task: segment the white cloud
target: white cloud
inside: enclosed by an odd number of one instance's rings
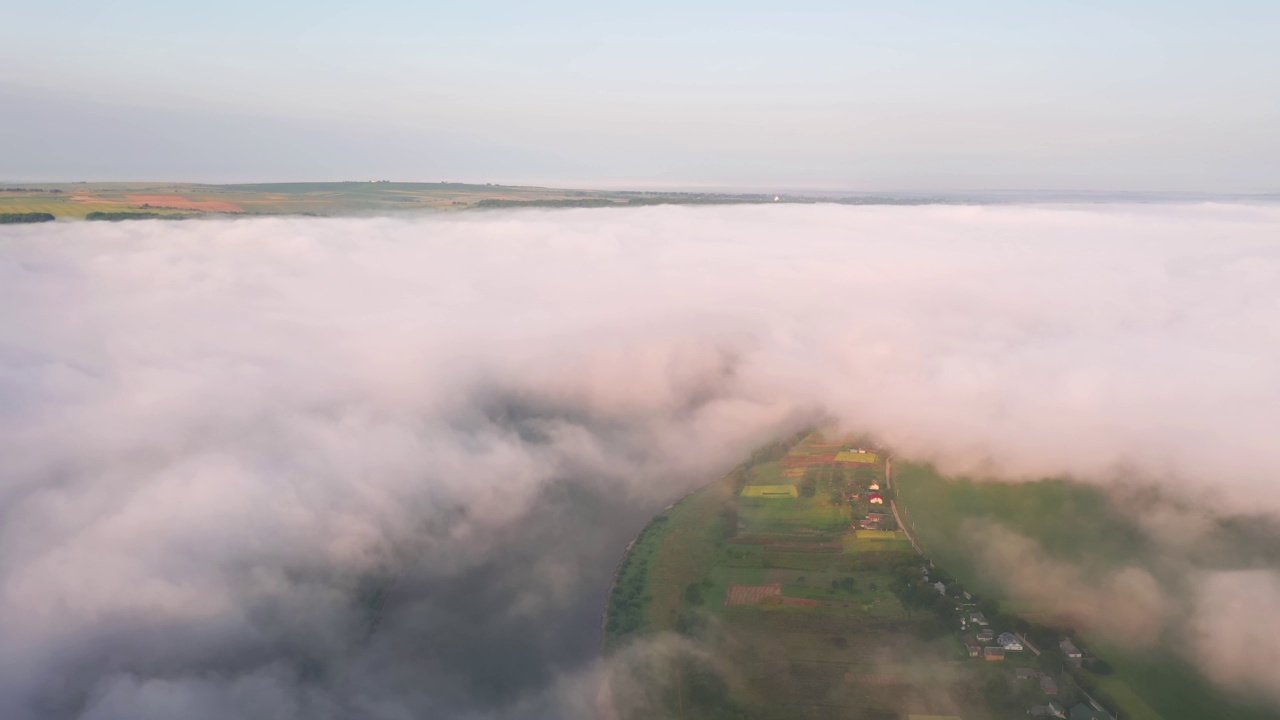
[[[1125,471],[1223,510],[1280,511],[1280,455],[1270,433],[1280,419],[1280,208],[1207,206],[911,207],[790,206],[493,213],[408,218],[55,224],[0,232],[0,566],[0,662],[30,668],[0,681],[0,713],[12,718],[93,716],[182,687],[203,698],[211,666],[223,673],[227,698],[258,698],[261,677],[305,715],[342,714],[358,704],[357,682],[381,684],[387,707],[457,711],[545,681],[540,673],[583,662],[593,622],[578,620],[631,530],[652,509],[728,467],[753,444],[824,415],[877,435],[904,453],[1014,478],[1064,473],[1101,482]],[[419,612],[403,636],[439,645],[404,675],[372,672],[402,649],[381,635],[364,640],[351,600],[368,577],[395,571],[404,579],[386,622]],[[444,664],[446,631],[519,615],[531,607],[548,613],[547,628],[482,627],[476,653],[505,648],[512,664],[543,664],[496,691],[483,665]],[[553,650],[547,635],[580,630],[574,652]],[[115,648],[111,670],[134,679],[106,681],[105,643]]]
[[[1236,688],[1265,694],[1275,701],[1280,701],[1280,629],[1276,624],[1280,613],[1280,575],[1270,570],[1245,570],[1210,573],[1199,584],[1192,627],[1194,634],[1192,646],[1198,666],[1212,679]]]

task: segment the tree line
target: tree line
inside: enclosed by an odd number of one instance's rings
[[[0,213],[0,224],[36,223],[53,221],[57,218],[51,213],[35,212],[29,212],[27,213]]]
[[[87,214],[84,219],[94,221],[114,221],[148,219],[162,219],[176,220],[198,216],[193,214],[165,214],[153,212],[121,211],[94,211]]]

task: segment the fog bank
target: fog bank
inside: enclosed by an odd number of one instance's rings
[[[560,696],[591,676],[604,590],[621,547],[653,511],[734,465],[753,445],[821,419],[871,433],[902,455],[935,460],[944,470],[1018,479],[1060,474],[1091,482],[1137,481],[1211,512],[1280,514],[1280,247],[1280,208],[1259,206],[1103,206],[891,207],[777,206],[502,212],[408,218],[66,223],[0,229],[0,715],[9,718],[125,718],[556,717],[590,712],[579,694]],[[1240,609],[1280,606],[1280,582],[1254,576],[1214,578],[1211,584],[1254,589]],[[1238,637],[1240,627],[1215,615],[1198,625],[1207,639]],[[1112,589],[1127,598],[1148,579],[1126,575]]]

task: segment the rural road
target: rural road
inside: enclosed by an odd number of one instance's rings
[[[904,533],[911,543],[916,552],[922,556],[926,555],[907,525],[903,522],[896,505],[896,500],[890,499],[890,506],[896,521],[899,527]]]
[[[899,528],[903,531],[917,553],[923,557],[927,557],[919,544],[907,525],[903,521],[896,505],[896,499],[891,497],[889,502],[891,509]],[[896,497],[896,489],[894,489],[892,479],[892,462],[891,458],[886,458],[885,465],[885,481],[886,489],[893,490]]]

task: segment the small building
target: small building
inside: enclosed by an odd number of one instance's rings
[[[1046,676],[1041,677],[1039,683],[1041,691],[1047,695],[1056,696],[1058,693],[1058,685],[1054,679],[1046,675]]]
[[[1082,650],[1075,645],[1070,639],[1064,639],[1059,643],[1061,651],[1067,660],[1072,664],[1078,667],[1082,664],[1083,656]]]
[[[1001,661],[1005,659],[1005,652],[1003,648],[991,646],[993,647],[985,647],[983,651],[985,659],[989,661]]]
[[[940,595],[945,596],[946,594],[946,587],[944,583],[939,581],[932,584],[932,586]]]
[[[1023,651],[1024,647],[1022,642],[1014,633],[1004,632],[997,638],[997,642],[1007,651]]]
[[[873,504],[884,505],[884,498],[880,493],[876,492],[870,492],[868,495],[868,503]]]
[[[876,491],[881,490],[880,485],[877,481],[873,481],[869,484],[868,489],[872,491]]]
[[[985,627],[989,625],[989,622],[982,612],[978,612],[971,614],[970,621],[974,624]]]
[[[890,515],[879,513],[869,513],[860,521],[860,529],[869,530],[877,530],[884,529],[891,517]],[[922,569],[923,573],[927,574],[927,569]]]
[[[984,629],[979,631],[976,636],[979,641],[985,643],[989,643],[994,640],[995,636],[994,631],[990,629]]]
[[[1022,681],[1023,680],[1029,680],[1035,678],[1039,673],[1031,668],[1021,667],[1015,669],[1015,679]]]
[[[970,657],[979,657],[982,653],[982,645],[971,635],[964,637],[962,641],[965,646]]]

